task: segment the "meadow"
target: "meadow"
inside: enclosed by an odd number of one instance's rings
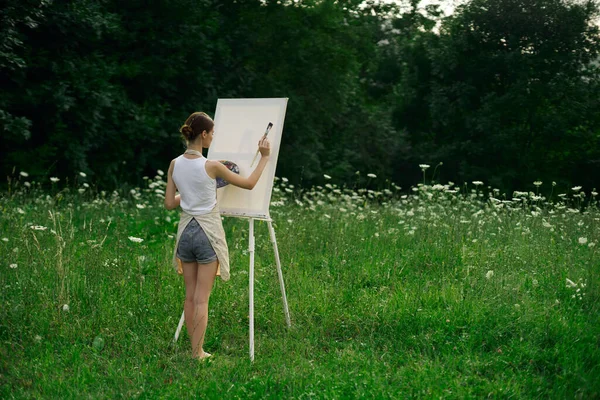
[[[480,182],[457,185],[426,182],[405,190],[371,175],[366,186],[342,184],[324,176],[324,185],[300,191],[283,178],[276,179],[271,209],[276,231],[292,322],[291,329],[286,326],[271,243],[265,222],[256,223],[255,362],[248,360],[248,221],[224,218],[230,253],[232,278],[228,283],[217,279],[211,298],[205,349],[214,355],[208,362],[191,360],[186,329],[176,344],[172,340],[184,303],[183,279],[170,267],[179,212],[162,208],[165,175],[160,170],[156,176],[146,178],[144,187],[102,193],[81,173],[67,185],[31,183],[25,171],[10,180],[8,190],[0,195],[0,398],[257,398],[266,399],[429,398],[600,398],[600,211],[596,192],[587,188],[557,188],[551,183],[534,182],[527,191],[505,194]]]

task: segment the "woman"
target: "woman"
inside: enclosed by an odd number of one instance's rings
[[[204,339],[208,317],[208,303],[215,276],[220,275],[223,280],[229,280],[229,268],[228,251],[216,198],[216,178],[220,178],[236,186],[251,190],[257,183],[269,159],[270,145],[265,136],[257,143],[262,157],[253,172],[246,178],[232,172],[219,162],[207,160],[202,154],[202,149],[210,146],[214,133],[214,122],[205,112],[195,112],[189,116],[180,130],[187,144],[187,150],[181,155],[171,161],[168,171],[168,177],[164,205],[169,210],[182,206],[174,257],[174,266],[180,261],[185,283],[186,292],[184,309],[185,321],[192,348],[192,357],[202,359],[212,356],[203,349]]]

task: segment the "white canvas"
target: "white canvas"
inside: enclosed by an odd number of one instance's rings
[[[269,218],[269,207],[283,128],[288,98],[267,98],[263,99],[218,99],[214,120],[215,124],[214,137],[208,152],[208,160],[225,160],[234,162],[238,165],[241,176],[249,176],[262,156],[258,155],[252,167],[250,166],[258,148],[258,143],[265,131],[269,122],[274,123],[268,135],[271,146],[271,155],[269,161],[258,182],[252,191],[229,185],[217,190],[217,198],[222,215],[264,218]]]

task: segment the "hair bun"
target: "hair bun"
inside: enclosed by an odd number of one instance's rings
[[[180,128],[180,134],[181,132],[188,141],[191,136],[192,136],[193,132],[192,128],[189,125],[185,124]]]

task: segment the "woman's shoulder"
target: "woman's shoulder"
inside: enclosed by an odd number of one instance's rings
[[[169,166],[169,171],[171,171],[172,172],[175,166],[176,161],[182,156],[178,156],[180,157],[177,157],[171,160]]]
[[[207,159],[205,163],[205,168],[207,172],[212,172],[214,173],[218,167],[219,163],[218,161],[213,160],[209,160]]]
[[[181,159],[185,159],[184,155],[182,154],[172,159],[170,164],[173,165],[179,160]]]

